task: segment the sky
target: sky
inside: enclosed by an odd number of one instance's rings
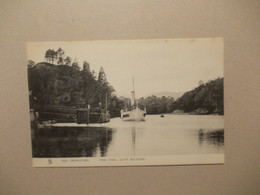
[[[76,59],[82,68],[83,61],[88,61],[90,65],[90,69],[95,71],[97,76],[102,65],[107,77],[108,82],[114,87],[116,95],[128,97],[133,89],[133,85],[132,78],[134,77],[136,98],[145,96],[149,94],[163,92],[185,92],[193,89],[198,86],[200,80],[206,82],[224,76],[223,71],[223,38],[200,38],[198,39],[179,39],[153,40],[99,41],[63,42],[31,42],[27,43],[27,59],[32,60],[36,63],[45,61],[44,57],[46,50],[51,49],[57,50],[60,46],[65,52],[65,56],[70,56],[72,60]]]

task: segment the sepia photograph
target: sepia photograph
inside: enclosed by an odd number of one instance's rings
[[[27,42],[28,97],[30,114],[32,158],[34,167],[76,167],[99,166],[134,166],[167,165],[220,164],[224,164],[224,66],[223,62],[224,48],[223,38],[189,38],[185,39],[127,40],[51,42]]]

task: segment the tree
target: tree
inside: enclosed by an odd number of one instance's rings
[[[96,72],[94,70],[91,72],[94,78],[96,79]]]
[[[52,50],[51,51],[51,60],[53,65],[54,63],[54,61],[57,60],[57,55],[56,51]]]
[[[64,59],[65,65],[70,66],[72,61],[72,60],[69,56],[67,57],[66,57],[65,61]]]
[[[29,60],[27,64],[28,68],[32,68],[35,64],[35,62],[31,60]]]
[[[75,59],[72,64],[72,68],[76,70],[80,70],[80,68],[76,59]]]
[[[54,62],[57,58],[57,52],[52,49],[48,49],[45,54],[45,59],[46,57],[47,62],[51,62],[53,65]]]
[[[98,83],[102,86],[103,86],[107,85],[107,81],[105,72],[104,71],[103,67],[102,66],[99,72],[98,81]]]
[[[47,62],[51,62],[51,52],[52,54],[51,49],[48,49],[45,53],[45,58]]]
[[[105,98],[107,95],[108,102],[109,100],[108,104],[110,104],[111,95],[114,90],[112,86],[111,87],[107,81],[106,75],[104,71],[103,67],[101,67],[99,73],[97,82],[98,86],[98,93],[96,98],[100,100],[102,105],[105,105]]]
[[[200,80],[198,84],[198,86],[200,86],[204,84],[204,81],[202,80]]]
[[[65,52],[61,49],[63,48],[59,48],[56,52],[57,53],[57,57],[58,61],[57,64],[62,65],[63,65],[64,61],[64,57],[63,57]]]
[[[101,69],[100,69],[97,82],[99,87],[99,91],[100,95],[104,94],[109,92],[109,86],[107,80],[106,75],[102,66]]]
[[[83,64],[83,70],[89,72],[90,72],[90,66],[88,62],[86,61],[84,61]]]

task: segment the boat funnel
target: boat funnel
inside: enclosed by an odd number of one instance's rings
[[[131,105],[132,107],[135,103],[135,92],[133,90],[131,93]]]

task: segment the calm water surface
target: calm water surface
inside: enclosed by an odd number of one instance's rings
[[[104,127],[70,128],[50,128],[32,129],[32,139],[33,157],[99,157],[138,156],[148,156],[186,154],[220,154],[224,153],[224,120],[223,116],[189,115],[164,115],[165,117],[161,119],[160,115],[148,115],[145,122],[131,122],[123,121],[119,118],[114,118]]]

